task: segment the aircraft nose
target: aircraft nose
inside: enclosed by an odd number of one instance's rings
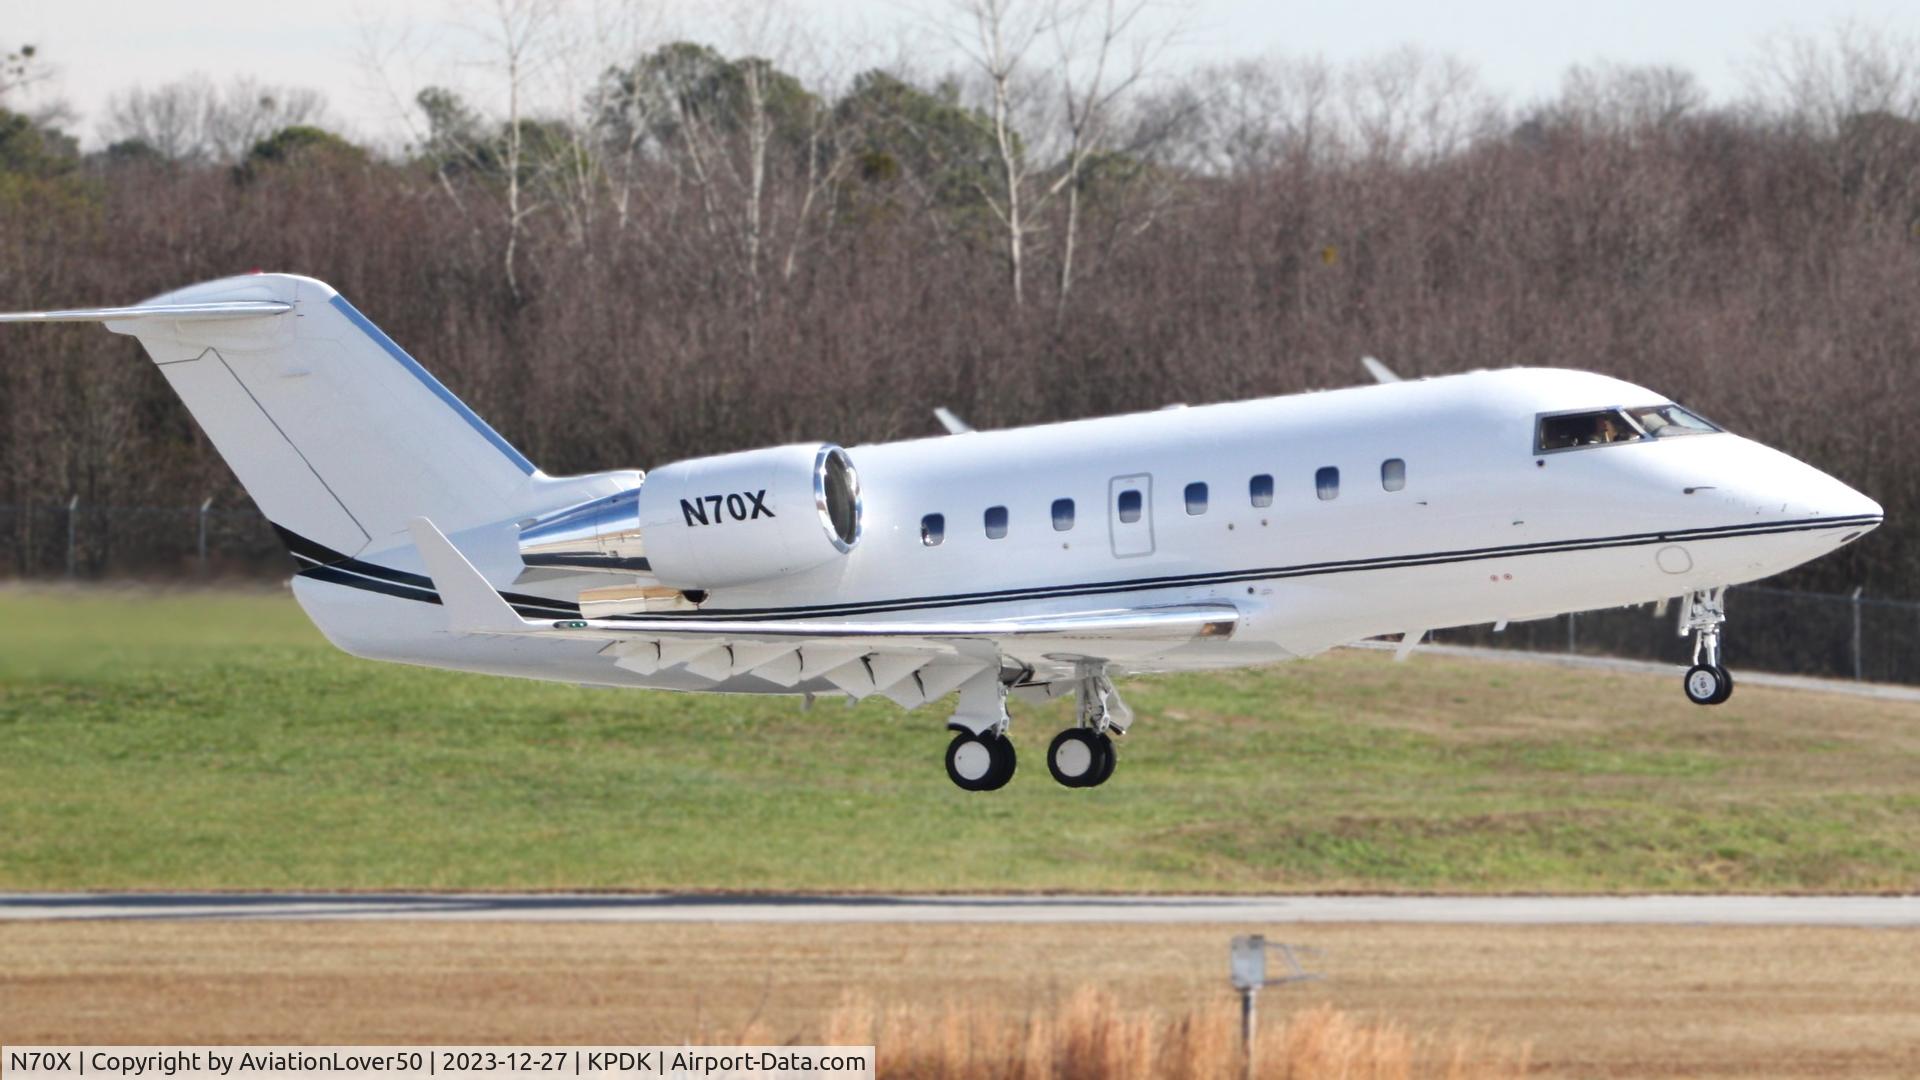
[[[1881,505],[1875,500],[1839,481],[1833,481],[1841,490],[1841,494],[1836,498],[1836,502],[1843,507],[1841,512],[1848,515],[1857,515],[1873,518],[1872,524],[1877,525],[1884,517],[1884,511]]]
[[[1806,470],[1813,475],[1806,478],[1801,497],[1813,517],[1848,519],[1859,518],[1867,528],[1877,526],[1884,515],[1883,509],[1877,501],[1838,479],[1809,466]]]
[[[1856,519],[1868,529],[1878,524],[1885,513],[1878,502],[1840,480],[1797,458],[1757,443],[1746,443],[1737,461],[1739,478],[1729,486],[1758,513],[1771,517],[1848,520]]]

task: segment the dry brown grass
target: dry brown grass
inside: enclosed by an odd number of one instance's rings
[[[1312,925],[944,925],[296,923],[212,922],[0,923],[0,1043],[552,1043],[819,1040],[842,1006],[870,1000],[932,1030],[954,1006],[1007,1030],[1025,1030],[1029,1016],[1058,1016],[1080,986],[1097,986],[1161,1038],[1203,1041],[1205,1031],[1174,1029],[1184,1016],[1238,1019],[1225,971],[1230,936],[1255,930],[1320,949],[1322,981],[1264,994],[1265,1044],[1278,1060],[1287,1018],[1327,1007],[1382,1041],[1390,1028],[1428,1045],[1421,1060],[1440,1062],[1457,1033],[1469,1044],[1529,1045],[1535,1074],[1586,1077],[1920,1077],[1920,931],[1740,927]],[[1330,1021],[1320,1036],[1328,1048],[1357,1040]]]
[[[1010,1019],[997,1009],[953,1002],[936,1011],[910,1005],[880,1008],[867,998],[842,1003],[823,1030],[828,1043],[877,1046],[879,1076],[895,1080],[1228,1080],[1244,1075],[1237,1017],[1232,1008],[1197,1009],[1166,1019],[1146,1010],[1125,1008],[1113,993],[1087,985],[1055,1007]],[[1264,1080],[1416,1080],[1514,1079],[1528,1073],[1528,1048],[1464,1036],[1414,1035],[1393,1022],[1368,1022],[1330,1005],[1319,1005],[1261,1025],[1257,1075]]]

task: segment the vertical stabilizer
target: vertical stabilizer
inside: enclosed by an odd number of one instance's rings
[[[132,307],[34,313],[5,317],[13,321],[92,320],[138,339],[265,515],[281,529],[310,544],[348,554],[406,543],[408,521],[425,515],[451,533],[512,514],[516,497],[537,474],[535,467],[351,304],[321,281],[293,275],[255,274],[191,286]]]

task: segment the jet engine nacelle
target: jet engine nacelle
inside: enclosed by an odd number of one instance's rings
[[[789,446],[696,459],[659,468],[648,475],[638,498],[639,519],[653,575],[670,587],[704,590],[765,580],[816,567],[849,553],[859,540],[861,511],[857,475],[845,451],[835,445]]]
[[[861,510],[857,475],[844,449],[830,444],[801,444],[695,459],[651,470],[638,490],[549,514],[523,528],[519,545],[526,565],[649,575],[666,588],[703,591],[767,580],[820,566],[850,552],[860,537]]]

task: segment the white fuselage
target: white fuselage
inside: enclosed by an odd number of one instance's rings
[[[1770,576],[1832,550],[1878,524],[1880,506],[1809,465],[1734,434],[1712,433],[1535,453],[1536,420],[1544,413],[1664,403],[1654,392],[1604,376],[1561,370],[1512,369],[1243,402],[856,447],[848,451],[860,473],[865,525],[854,550],[826,565],[772,581],[712,592],[700,618],[925,619],[932,613],[970,619],[1203,602],[1232,604],[1242,615],[1230,638],[1131,646],[1107,658],[1120,672],[1220,667],[1307,656],[1357,639],[1651,601]],[[716,683],[673,669],[642,676],[613,667],[591,642],[449,638],[437,606],[303,576],[295,581],[298,598],[337,645],[362,656],[573,682],[735,692],[796,692],[746,675]],[[557,617],[594,581],[560,577],[518,585],[517,517],[454,536],[481,572],[502,589],[555,600]],[[632,484],[633,473],[569,482],[532,478],[555,487],[555,507]],[[415,574],[421,567],[415,551],[398,537],[391,548],[362,555],[359,563]],[[1072,657],[1012,655],[1043,678],[1070,669]],[[935,513],[944,520],[940,543],[925,543],[922,522]],[[1338,493],[1324,499],[1318,479],[1325,468],[1338,469]],[[1401,461],[1405,481],[1390,491],[1382,464]],[[1072,526],[1055,528],[1054,505],[1072,500]],[[1005,508],[1004,536],[987,535],[992,509]],[[1206,485],[1204,508],[1188,502],[1192,484]],[[1271,477],[1271,500],[1256,500],[1260,477]],[[1138,515],[1122,502],[1138,491]]]

